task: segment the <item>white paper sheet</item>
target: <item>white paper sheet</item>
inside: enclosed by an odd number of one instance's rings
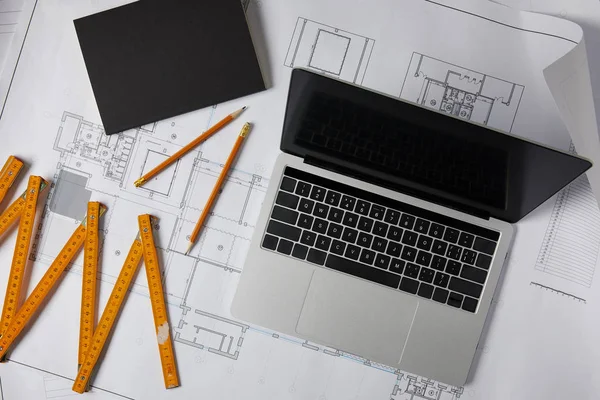
[[[149,212],[161,218],[158,239],[182,388],[164,391],[144,275],[139,276],[127,301],[92,390],[98,398],[166,399],[171,398],[243,399],[396,399],[594,399],[599,391],[598,296],[594,262],[585,285],[567,280],[538,259],[544,245],[551,241],[549,220],[565,213],[557,196],[518,224],[514,248],[469,380],[465,388],[455,388],[350,355],[231,319],[229,308],[278,147],[291,67],[302,66],[439,110],[444,103],[437,97],[421,97],[419,87],[434,83],[468,92],[479,108],[459,116],[568,150],[571,141],[544,77],[543,69],[573,49],[581,40],[581,28],[568,22],[538,15],[522,14],[488,2],[443,0],[316,1],[256,0],[244,3],[261,64],[271,88],[266,92],[108,137],[104,135],[71,20],[124,3],[116,0],[47,0],[37,3],[0,122],[0,160],[14,153],[31,165],[30,171],[54,181],[36,242],[30,291],[76,225],[88,198],[105,203],[110,211],[104,216],[100,308],[104,305],[136,230],[135,215]],[[41,386],[46,378],[25,365],[66,378],[53,383],[62,397],[70,394],[63,390],[76,375],[81,266],[81,256],[32,326],[9,357],[14,361],[0,367],[0,377],[6,399],[54,397],[40,389],[20,397],[18,389],[33,374],[32,381]],[[233,124],[160,176],[149,188],[137,189],[131,184],[152,164],[171,154],[217,119],[244,104],[251,106],[243,116],[256,125],[193,254],[184,257],[186,241],[240,126]],[[0,242],[0,288],[5,288],[14,237]],[[579,192],[563,196],[563,203],[579,205]],[[26,185],[22,179],[16,193]]]

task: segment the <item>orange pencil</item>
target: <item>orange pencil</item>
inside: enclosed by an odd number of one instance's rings
[[[170,165],[179,159],[185,154],[199,144],[204,141],[217,132],[236,118],[247,108],[245,105],[244,107],[230,114],[188,144],[164,161],[147,173],[134,182],[135,187],[139,187],[145,184],[146,182],[165,169]]]
[[[251,128],[250,123],[245,123],[222,170],[213,189],[189,240],[190,242],[189,246],[185,254],[189,254],[201,229],[207,218],[211,210],[228,173],[239,151],[244,140],[247,136]]]

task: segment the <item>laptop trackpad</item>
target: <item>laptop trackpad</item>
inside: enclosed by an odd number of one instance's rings
[[[417,310],[418,300],[346,275],[318,268],[314,273],[296,329],[299,334],[339,349],[369,358],[387,359],[390,366],[398,363]]]

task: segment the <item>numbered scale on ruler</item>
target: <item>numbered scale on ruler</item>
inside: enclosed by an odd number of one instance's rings
[[[54,287],[65,270],[84,243],[87,237],[96,239],[88,242],[89,248],[95,248],[97,253],[98,219],[107,210],[104,206],[96,202],[91,202],[88,206],[88,214],[84,220],[71,236],[48,269],[24,304],[10,321],[7,327],[0,338],[0,357],[4,357],[9,349],[35,314]],[[95,231],[90,235],[88,232]]]
[[[5,295],[0,325],[0,337],[3,341],[7,332],[19,307],[19,300],[21,297],[21,288],[31,240],[33,232],[38,199],[41,191],[49,184],[38,176],[30,176],[26,192],[9,206],[7,210],[0,216],[0,235],[2,234],[19,219],[19,223],[16,242],[9,274],[9,278]],[[0,360],[4,360],[6,352],[0,350]]]
[[[152,217],[148,215],[142,215],[138,217],[139,232],[130,249],[112,292],[94,333],[89,348],[86,352],[73,387],[74,392],[83,393],[88,386],[90,378],[100,358],[107,340],[113,328],[123,304],[126,294],[130,287],[141,260],[144,260],[159,350],[160,359],[166,389],[178,387],[179,383],[171,338],[166,305],[164,297],[161,275],[152,230]]]

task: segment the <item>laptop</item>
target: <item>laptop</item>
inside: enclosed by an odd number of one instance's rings
[[[465,384],[513,236],[513,225],[592,166],[588,160],[501,132],[459,117],[466,114],[487,124],[491,105],[473,93],[469,99],[457,89],[448,87],[439,99],[443,113],[297,68],[292,73],[281,143],[282,154],[278,157],[231,309],[237,318],[389,366],[457,386]]]

